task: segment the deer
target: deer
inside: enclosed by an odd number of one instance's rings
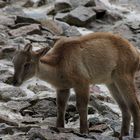
[[[89,94],[89,84],[106,84],[112,96],[116,101],[121,111],[122,115],[122,122],[120,135],[120,139],[124,136],[129,135],[130,124],[131,118],[133,118],[134,130],[133,134],[134,138],[140,138],[140,103],[136,94],[134,80],[135,72],[139,70],[140,56],[138,49],[131,44],[128,40],[123,38],[119,35],[106,32],[97,32],[95,33],[90,33],[90,34],[77,37],[62,37],[55,43],[51,49],[44,48],[40,50],[36,51],[32,51],[32,45],[30,44],[25,45],[24,49],[17,52],[13,58],[14,70],[13,83],[15,86],[20,85],[26,80],[31,78],[31,77],[35,76],[49,83],[55,87],[57,95],[57,114],[56,127],[64,127],[65,114],[66,108],[70,93],[70,89],[73,88],[75,92],[76,96],[76,103],[77,109],[79,113],[80,119],[80,133],[88,134],[88,121],[87,121]]]

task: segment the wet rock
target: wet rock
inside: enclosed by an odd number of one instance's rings
[[[30,25],[21,27],[17,29],[11,30],[9,32],[10,35],[14,37],[28,35],[37,34],[41,35],[42,33],[40,27],[40,25],[36,24],[32,24]]]
[[[26,93],[19,88],[15,87],[8,87],[10,88],[6,87],[8,88],[5,87],[3,88],[1,88],[0,91],[0,100],[8,101],[12,99],[13,98],[21,97],[25,97],[26,95]]]
[[[10,26],[15,24],[15,22],[13,18],[10,18],[6,16],[0,15],[0,20],[1,18],[0,23],[1,25]]]
[[[81,26],[85,26],[86,25],[90,22],[94,20],[96,18],[96,14],[91,8],[87,8],[83,6],[80,6],[70,12],[68,15],[66,22],[71,25]]]
[[[71,10],[72,9],[72,5],[70,1],[71,0],[56,0],[55,5],[55,11],[58,12],[67,12]]]

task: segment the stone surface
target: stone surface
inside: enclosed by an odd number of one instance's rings
[[[26,93],[19,88],[14,87],[10,87],[8,88],[1,88],[0,91],[0,100],[4,100],[5,101],[11,100],[13,98],[23,97],[26,96]]]
[[[85,6],[89,7],[92,6],[96,6],[96,1],[94,0],[70,0],[72,4],[73,7],[75,8],[81,5],[81,6]]]
[[[72,5],[70,1],[71,0],[56,0],[55,5],[55,11],[58,12],[63,12],[70,11],[72,9]]]
[[[37,24],[32,24],[30,25],[21,27],[17,29],[10,30],[9,33],[10,35],[15,37],[20,36],[29,35],[33,34],[37,34],[41,35],[42,33],[39,25]]]
[[[0,23],[2,25],[9,26],[10,25],[14,25],[15,23],[14,18],[10,18],[6,16],[0,15],[0,20],[1,18]]]
[[[84,26],[90,22],[95,20],[96,16],[96,14],[91,8],[87,8],[83,6],[80,6],[70,12],[68,15],[66,22],[70,24],[70,25],[83,26]]]

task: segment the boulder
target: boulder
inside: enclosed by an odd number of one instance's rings
[[[87,25],[88,23],[92,21],[96,18],[96,14],[91,8],[87,8],[83,6],[80,6],[70,12],[68,15],[66,22],[70,24],[70,25],[83,26]]]
[[[55,5],[55,11],[58,12],[63,12],[70,11],[72,9],[72,5],[70,1],[71,0],[56,0]]]
[[[20,36],[28,35],[37,34],[41,35],[42,33],[40,27],[40,25],[36,24],[32,24],[30,25],[24,26],[17,29],[11,30],[9,32],[10,35],[15,37]]]

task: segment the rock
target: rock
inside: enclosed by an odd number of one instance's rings
[[[104,21],[108,22],[106,23],[111,23],[112,24],[117,21],[121,20],[123,18],[121,14],[119,12],[115,11],[107,11],[105,15],[104,16]]]
[[[39,136],[41,136],[46,139],[44,140],[49,139],[55,140],[53,139],[62,140],[62,139],[69,140],[85,140],[84,136],[83,138],[71,133],[60,133],[53,131],[55,130],[43,129],[31,129],[28,133],[29,138],[33,137],[33,138],[29,140],[33,140],[34,139],[33,135],[36,136],[34,135]],[[88,139],[86,140],[90,140],[92,139]]]
[[[40,24],[40,22],[34,19],[28,17],[22,16],[16,16],[15,20],[15,24],[24,23],[29,23],[27,24],[31,23],[29,24],[36,24],[34,23],[39,24]]]
[[[70,12],[68,15],[67,19],[66,17],[66,22],[71,25],[82,26],[86,26],[89,22],[93,21],[96,17],[96,13],[90,8],[87,8],[83,6],[80,6]]]
[[[15,87],[8,87],[10,88],[7,87],[5,88],[0,88],[0,100],[2,100],[7,101],[13,99],[11,98],[25,97],[26,95],[26,93],[19,88]]]
[[[73,7],[75,8],[81,5],[82,6],[90,7],[91,6],[96,6],[95,0],[70,0],[72,4]]]
[[[27,35],[37,34],[41,35],[42,33],[40,27],[40,25],[36,24],[32,24],[30,25],[24,26],[17,29],[11,30],[9,32],[10,35],[14,37],[22,36]]]
[[[31,41],[32,42],[47,42],[47,39],[43,36],[35,34],[36,35],[28,35],[27,34],[26,39]]]
[[[46,86],[42,85],[40,85],[36,84],[38,85],[33,86],[35,85],[29,85],[27,88],[34,92],[36,94],[38,94],[43,91],[48,91],[52,92],[52,90]]]
[[[48,99],[44,99],[39,101],[33,106],[32,107],[31,111],[33,109],[36,113],[38,115],[44,117],[42,118],[51,117],[56,117],[56,104],[54,100],[55,99],[50,98]]]
[[[15,24],[14,18],[10,18],[6,16],[0,15],[0,20],[1,18],[0,23],[2,25],[7,26],[11,26]]]
[[[44,20],[41,20],[41,24],[43,29],[49,32],[53,35],[62,35],[63,34],[63,30],[61,26],[60,27],[59,23],[54,20],[48,20],[50,19],[46,20],[48,19]]]
[[[2,8],[6,6],[6,2],[2,0],[0,0],[0,8]]]
[[[1,56],[0,56],[2,60],[2,58],[5,59],[3,58],[9,59],[13,58],[14,55],[16,50],[16,47],[12,45],[11,46],[5,45],[2,46],[4,47],[0,47],[0,52]],[[7,81],[6,79],[5,83]]]
[[[107,11],[106,9],[100,6],[95,6],[97,7],[93,7],[93,9],[96,13],[96,18],[99,19],[103,18],[105,15]]]
[[[70,13],[58,13],[55,15],[55,19],[58,20],[62,21],[67,22],[67,21],[69,14]]]
[[[72,5],[70,1],[71,0],[56,0],[55,5],[55,11],[58,12],[67,12],[71,10],[72,9]]]
[[[19,111],[23,109],[26,108],[31,105],[28,101],[8,101],[6,105],[5,106],[10,109],[14,111],[21,112]]]
[[[130,22],[126,24],[134,34],[139,33],[140,33],[140,26],[139,22],[136,22],[132,23],[134,22]]]
[[[46,1],[44,0],[29,0],[22,6],[27,8],[30,7],[38,7],[46,4]]]
[[[6,6],[3,11],[4,13],[8,15],[12,15],[15,16],[16,15],[21,16],[25,16],[25,14],[22,8],[23,7],[21,7],[17,5],[13,4],[13,5]]]
[[[108,127],[107,124],[97,124],[99,125],[95,125],[89,128],[89,131],[92,132],[101,133],[105,131]]]
[[[12,67],[10,67],[5,65],[0,65],[0,82],[5,82],[3,83],[11,82],[9,81],[12,76],[13,78],[13,75],[11,71],[8,70]],[[2,52],[2,56],[0,57],[4,58],[5,57],[3,53]],[[2,60],[1,62],[3,62]]]
[[[63,35],[66,36],[80,36],[81,35],[77,28],[78,27],[72,26],[71,26],[68,24],[64,22],[56,20],[56,21],[61,27],[63,31]]]

